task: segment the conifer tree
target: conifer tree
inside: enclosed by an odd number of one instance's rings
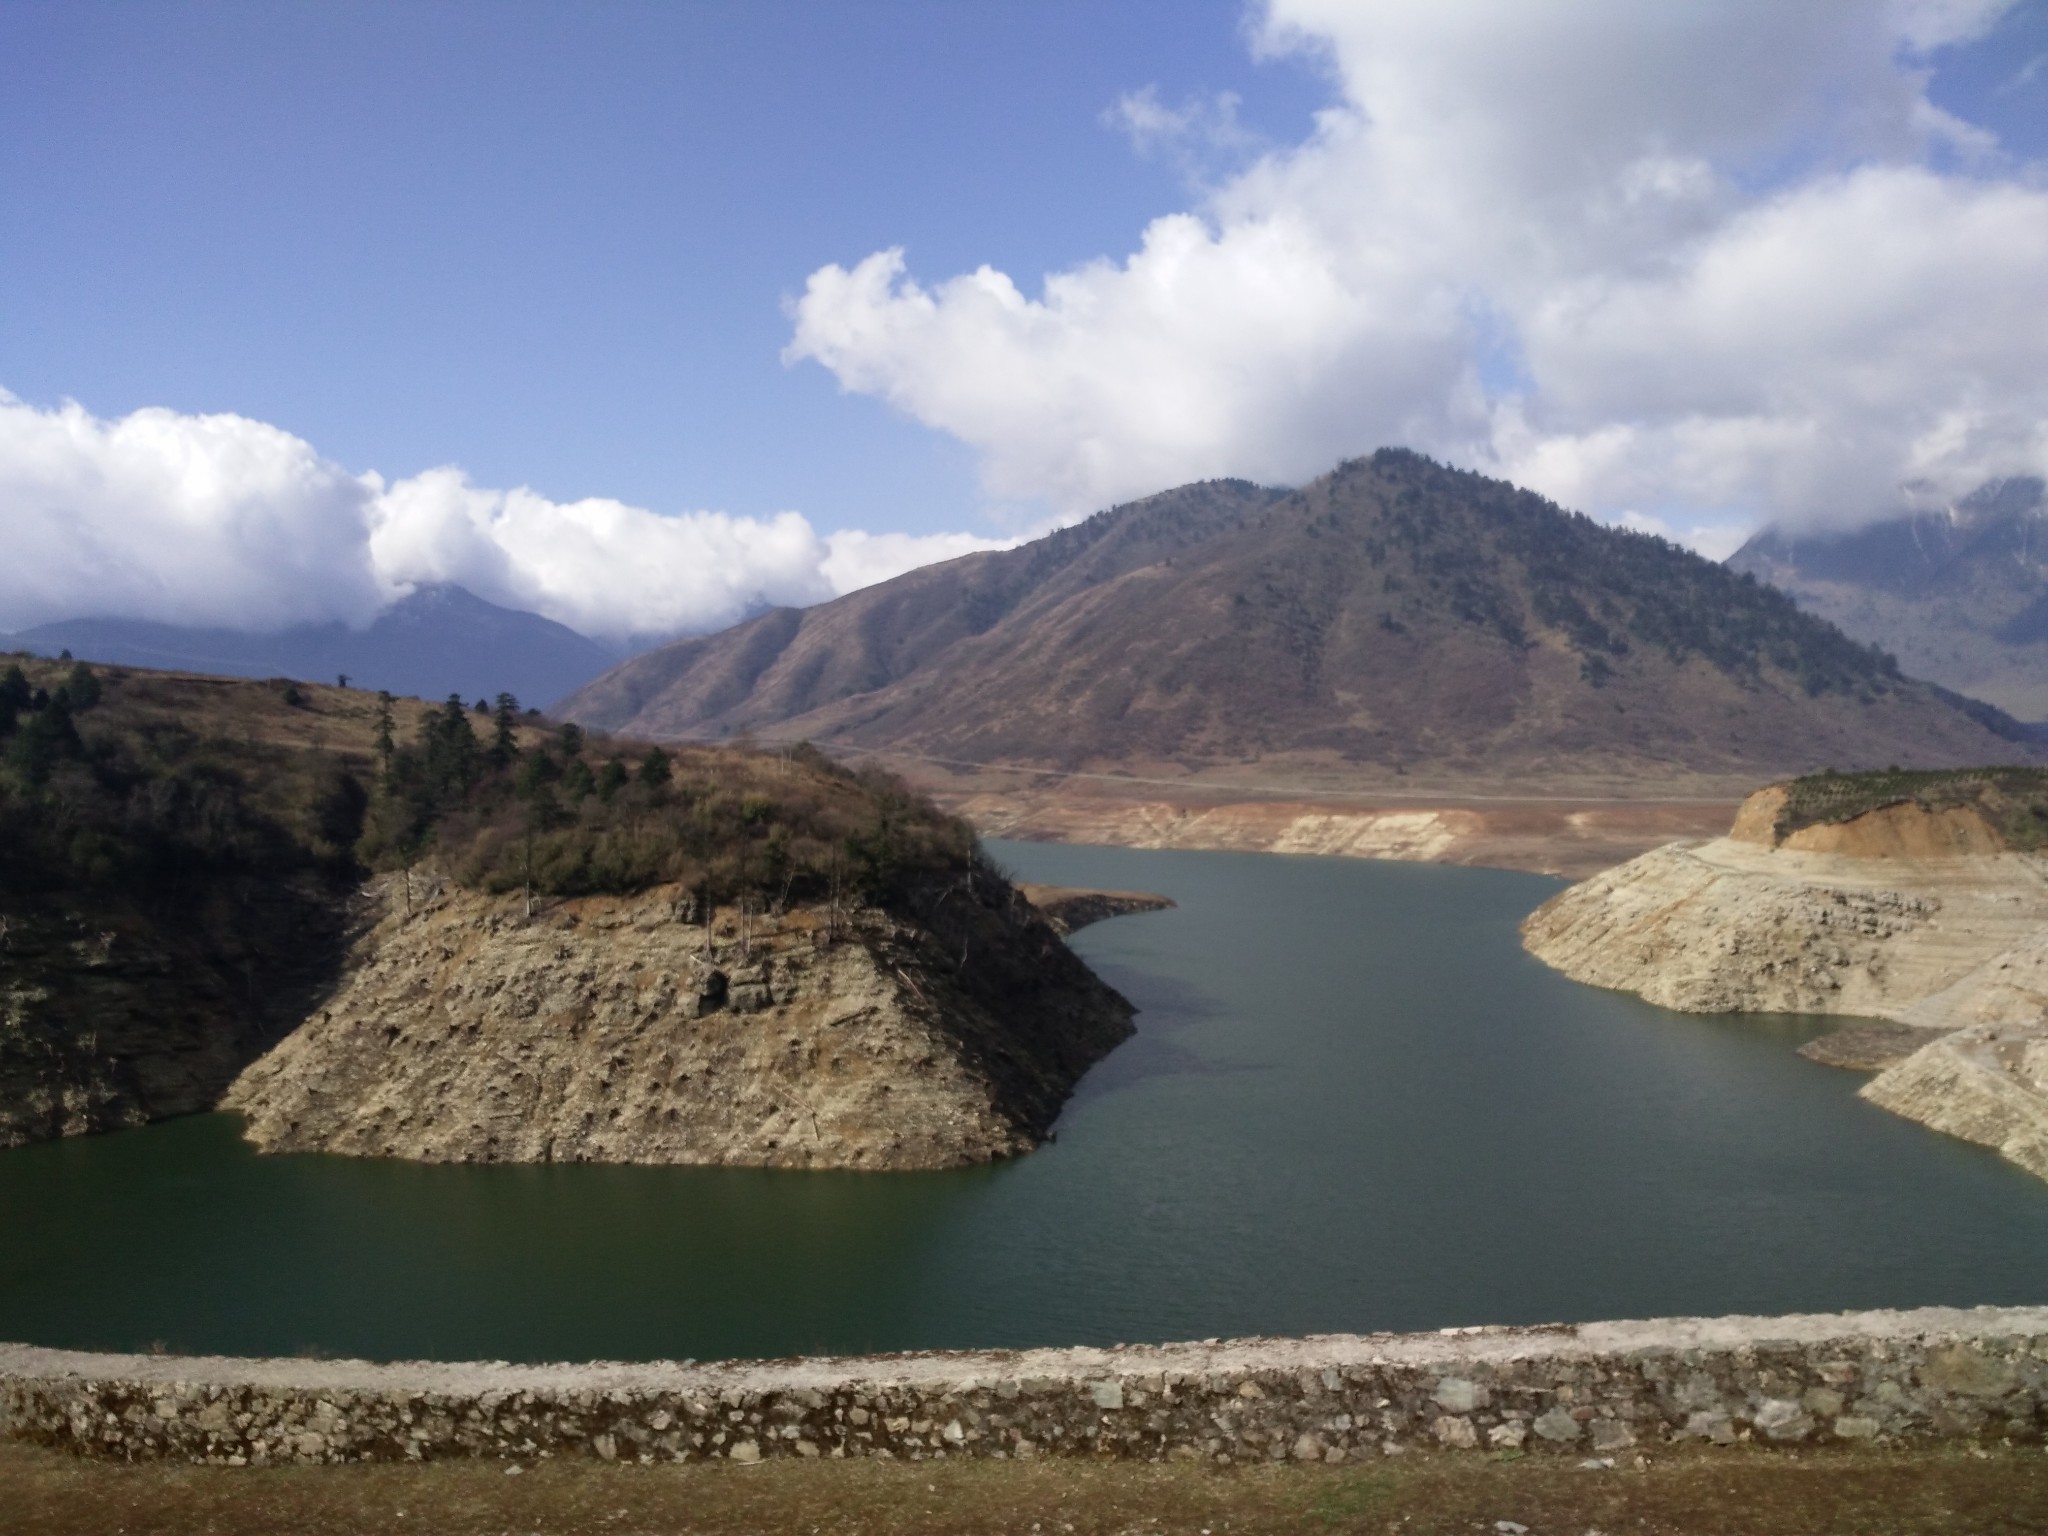
[[[395,749],[393,703],[393,695],[387,690],[380,690],[378,696],[379,710],[377,718],[374,748],[378,758],[382,775],[388,780],[391,774],[393,756]]]
[[[489,755],[493,765],[501,770],[509,767],[518,757],[517,725],[519,716],[519,702],[511,692],[502,692],[496,695],[494,717],[494,736]]]

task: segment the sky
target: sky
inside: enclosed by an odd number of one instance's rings
[[[1223,474],[1293,485],[1382,444],[1405,444],[1718,555],[1760,523],[1842,527],[2048,464],[2048,0],[1546,0],[861,0],[318,5],[0,2],[0,592],[0,631],[86,615],[253,627],[369,617],[419,581],[447,580],[615,641],[717,627],[769,602],[806,602],[1177,484]]]

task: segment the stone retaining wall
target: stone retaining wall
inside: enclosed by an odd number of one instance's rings
[[[2048,1424],[2048,1309],[1982,1309],[1452,1330],[1422,1335],[1336,1336],[1017,1352],[944,1353],[770,1362],[532,1366],[96,1355],[0,1344],[0,1435],[97,1456],[243,1464],[482,1457],[756,1461],[770,1456],[927,1458],[1068,1455],[1146,1459],[1353,1461],[1425,1446],[1609,1456],[1672,1441],[1803,1443],[1971,1438],[2039,1439]]]

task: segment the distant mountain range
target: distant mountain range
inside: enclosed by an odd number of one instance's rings
[[[1807,611],[1827,619],[1855,638],[1882,645],[1896,656],[1904,670],[1989,702],[2025,720],[2048,721],[2048,497],[2039,478],[2021,477],[1993,481],[1948,509],[1890,519],[1844,534],[1800,536],[1769,529],[1752,538],[1727,563],[1787,592]]]
[[[451,583],[419,587],[360,631],[338,623],[298,626],[266,635],[118,619],[77,619],[46,624],[0,639],[0,646],[54,656],[67,649],[77,658],[107,663],[258,678],[278,676],[330,684],[346,673],[352,686],[438,700],[456,692],[468,700],[511,691],[526,705],[551,705],[616,664],[621,656],[568,627],[531,613],[496,606]]]
[[[1800,610],[1784,594],[1660,540],[1601,526],[1512,486],[1386,449],[1289,493],[1232,480],[1191,485],[1112,510],[1027,545],[933,565],[807,610],[774,609],[717,635],[677,641],[632,659],[564,700],[561,713],[597,727],[656,738],[709,739],[747,733],[981,763],[1180,772],[1248,762],[1270,769],[1653,779],[1679,770],[1761,779],[1820,767],[2031,760],[2027,733],[1999,712],[1902,675],[1888,657]]]

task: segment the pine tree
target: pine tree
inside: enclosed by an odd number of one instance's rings
[[[518,758],[520,751],[517,738],[519,702],[511,692],[501,692],[496,696],[494,717],[494,737],[490,752],[490,758],[494,766],[501,770],[507,768]]]
[[[388,781],[391,775],[392,761],[395,748],[393,706],[393,696],[387,689],[378,693],[379,712],[377,718],[374,748],[378,758],[382,775]]]

